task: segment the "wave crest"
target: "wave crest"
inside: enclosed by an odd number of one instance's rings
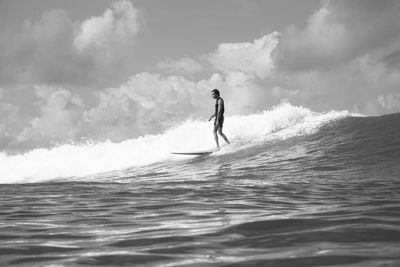
[[[63,145],[49,149],[36,149],[24,154],[14,155],[0,154],[0,183],[13,183],[40,182],[60,178],[79,177],[112,171],[125,169],[134,166],[146,165],[167,160],[179,160],[183,158],[169,153],[174,150],[198,150],[213,147],[214,143],[212,132],[212,123],[199,119],[195,120],[191,119],[177,125],[158,135],[148,135],[118,143],[106,142],[94,144],[90,143],[82,145],[70,144]],[[239,116],[227,116],[225,120],[224,131],[233,144],[225,151],[232,152],[258,143],[276,139],[285,139],[300,135],[305,135],[314,133],[323,125],[333,120],[351,115],[346,111],[332,111],[325,113],[316,113],[304,107],[299,107],[286,103],[270,109],[255,114]]]

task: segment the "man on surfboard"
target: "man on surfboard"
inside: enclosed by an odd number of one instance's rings
[[[224,119],[224,102],[222,98],[220,97],[220,93],[218,89],[214,89],[210,92],[212,93],[212,98],[216,99],[215,109],[215,113],[210,117],[209,121],[211,121],[211,119],[215,117],[214,125],[214,129],[213,131],[216,144],[218,149],[220,148],[217,133],[224,139],[227,144],[231,144],[227,138],[223,133],[222,130]]]

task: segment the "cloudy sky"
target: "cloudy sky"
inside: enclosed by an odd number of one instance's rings
[[[106,140],[119,141],[144,135],[158,133],[177,122],[190,118],[206,118],[213,113],[213,103],[210,97],[210,90],[218,87],[221,91],[227,107],[227,115],[248,114],[268,109],[282,102],[305,106],[315,111],[345,110],[371,115],[377,115],[400,112],[400,11],[400,0],[341,0],[329,1],[307,0],[302,1],[284,0],[115,0],[42,0],[28,1],[0,0],[0,151],[12,151],[73,141]]]

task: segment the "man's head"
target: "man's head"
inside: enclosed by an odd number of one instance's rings
[[[215,99],[219,98],[220,94],[220,93],[218,89],[214,89],[210,92],[212,93],[212,97]]]

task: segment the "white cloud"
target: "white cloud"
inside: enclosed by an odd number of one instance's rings
[[[130,1],[124,0],[122,1],[116,2],[100,16],[90,18],[82,22],[78,30],[74,39],[74,45],[77,50],[81,52],[87,50],[94,49],[92,48],[103,50],[107,52],[115,47],[130,46],[139,30],[139,22],[138,18],[139,14],[138,10],[134,7]]]
[[[331,8],[329,1],[325,1],[323,6],[319,10],[315,11],[308,21],[306,28],[302,30],[298,29],[294,26],[289,27],[283,36],[279,52],[281,58],[280,62],[282,66],[290,68],[301,68],[305,69],[317,65],[322,66],[334,63],[342,59],[344,53],[349,45],[351,37],[345,26],[341,22]]]
[[[193,59],[188,57],[185,57],[177,60],[171,59],[167,59],[158,63],[157,64],[156,66],[159,70],[174,74],[181,74],[186,75],[184,74],[192,75],[198,72],[200,72],[204,70],[204,69],[203,65],[199,63],[199,62]]]
[[[7,150],[11,151],[18,148],[22,146],[16,139],[16,137],[24,127],[28,121],[27,116],[21,112],[21,108],[17,105],[9,103],[2,101],[0,104],[0,148],[3,150]]]
[[[66,82],[70,80],[81,80],[81,74],[82,70],[78,70],[81,62],[82,64],[86,60],[79,60],[74,54],[70,45],[73,34],[73,23],[67,13],[62,10],[52,10],[44,13],[41,18],[37,21],[26,20],[20,32],[4,36],[0,33],[0,80],[5,83],[24,83],[28,84],[45,81],[52,82]]]
[[[151,132],[157,132],[161,130],[166,120],[187,118],[194,115],[199,110],[203,111],[207,103],[206,99],[209,95],[209,87],[204,85],[204,83],[195,83],[188,80],[181,76],[169,76],[165,77],[158,74],[141,73],[132,77],[124,84],[117,88],[111,88],[99,93],[99,105],[85,112],[83,119],[104,136],[111,138],[125,138],[129,136],[139,135]]]
[[[347,1],[342,0],[322,1],[322,6],[311,15],[304,28],[292,26],[285,30],[276,51],[276,61],[275,78],[280,81],[282,87],[299,92],[291,98],[292,103],[304,105],[316,110],[339,109],[345,109],[371,115],[400,111],[400,107],[395,108],[393,98],[400,82],[400,73],[397,67],[397,53],[400,49],[400,20],[398,16],[400,2],[391,0],[384,1],[362,0]]]
[[[82,22],[78,21],[73,21],[66,11],[57,9],[47,11],[37,20],[25,20],[20,29],[13,31],[0,32],[0,87],[4,84],[63,84],[90,87],[108,86],[118,80],[125,79],[131,75],[134,54],[133,49],[134,41],[140,27],[139,23],[140,13],[129,1],[120,1],[115,3],[100,16],[90,18]]]
[[[274,67],[273,53],[279,42],[278,38],[280,34],[277,31],[257,39],[252,43],[248,42],[240,43],[224,43],[220,44],[215,52],[205,57],[210,61],[214,68],[227,74],[239,71],[249,75],[257,76],[262,79],[266,78],[270,74]]]
[[[386,109],[390,111],[398,111],[400,106],[400,93],[392,93],[385,95],[381,95],[378,97],[378,101],[381,106]]]
[[[50,86],[43,85],[39,86],[35,86],[35,91],[39,100],[36,104],[41,110],[41,115],[30,120],[29,126],[25,127],[18,137],[18,141],[26,141],[31,139],[36,140],[40,140],[44,139],[53,141],[57,140],[74,139],[79,131],[79,121],[82,115],[84,104],[80,97],[63,88],[55,88]]]
[[[328,69],[341,65],[367,54],[376,53],[388,54],[394,50],[391,44],[399,38],[398,33],[400,30],[400,21],[398,18],[398,10],[400,7],[400,2],[392,0],[383,1],[365,0],[355,0],[351,1],[341,0],[332,1],[324,0],[320,8],[314,12],[308,20],[306,27],[302,29],[292,25],[284,32],[278,50],[278,66],[285,71],[302,71]]]
[[[3,102],[1,103],[0,104],[0,115],[1,119],[0,128],[0,134],[3,136],[11,137],[13,133],[13,128],[15,127],[10,127],[13,123],[14,120],[18,120],[20,108],[17,106],[9,103],[5,103]]]
[[[382,95],[394,95],[398,90],[398,84],[400,84],[400,72],[387,69],[386,65],[370,55],[366,55],[341,66],[327,71],[312,71],[287,74],[280,73],[288,82],[288,88],[297,88],[299,93],[294,99],[302,104],[317,110],[338,109],[344,109],[370,115],[375,115],[390,112],[396,112],[395,106],[382,105],[382,99],[379,103],[378,97]],[[396,111],[400,111],[400,106],[398,106]]]

